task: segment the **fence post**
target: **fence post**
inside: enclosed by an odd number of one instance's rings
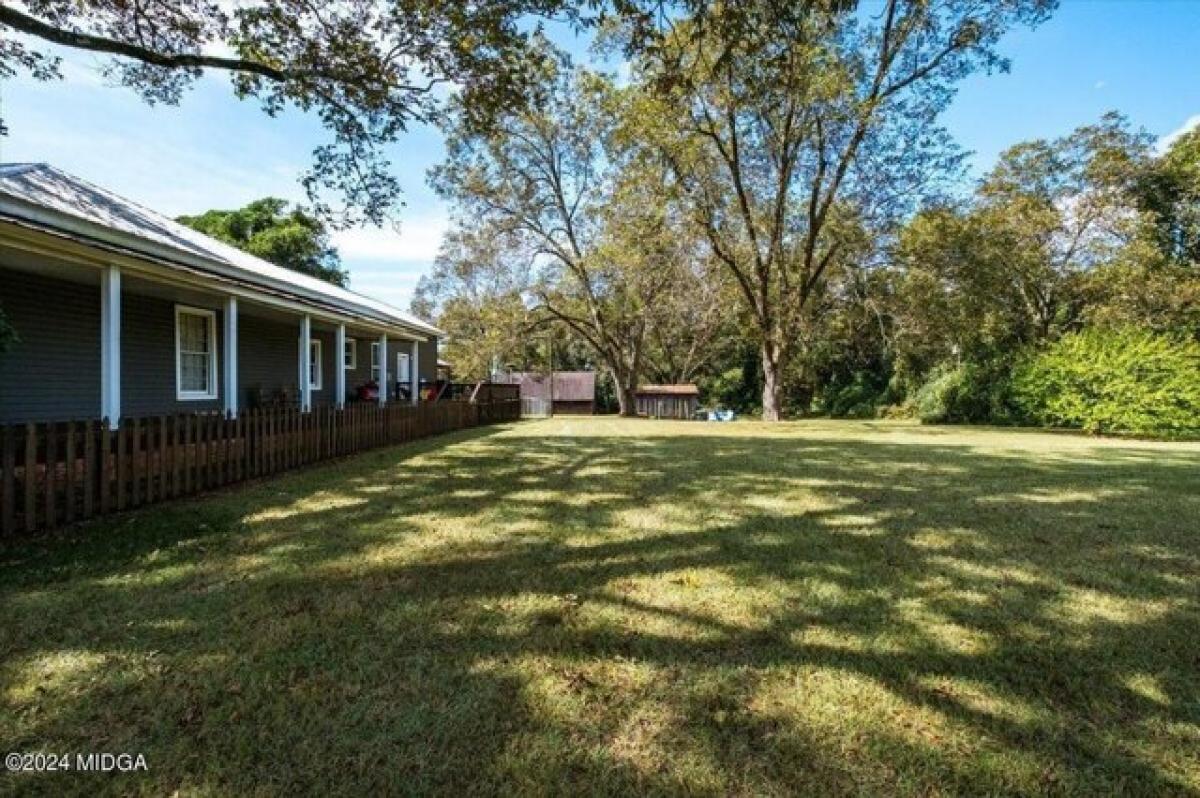
[[[44,479],[44,522],[47,529],[55,527],[57,523],[56,504],[57,495],[56,482],[57,460],[57,423],[49,422],[45,425],[46,433]]]
[[[94,492],[96,480],[96,462],[95,429],[92,420],[86,420],[83,426],[83,444],[84,448],[83,459],[83,500],[82,513],[84,518],[90,518],[94,510]]]
[[[112,433],[108,418],[103,418],[100,424],[100,435],[99,468],[100,511],[103,515],[111,510],[112,497],[111,490],[112,464],[110,460],[112,442],[111,437]]]
[[[6,535],[12,534],[15,530],[15,514],[14,510],[15,494],[15,457],[13,451],[13,428],[5,424],[0,429],[0,530]]]
[[[25,506],[25,528],[27,532],[31,532],[36,528],[37,468],[37,437],[36,424],[27,421],[26,428],[24,478]]]
[[[77,480],[76,465],[76,443],[75,438],[76,426],[74,421],[68,421],[66,425],[66,436],[64,460],[65,464],[65,472],[64,491],[65,495],[64,518],[67,523],[73,522],[75,517],[75,504]]]

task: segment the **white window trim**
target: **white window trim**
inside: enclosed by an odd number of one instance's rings
[[[411,383],[411,369],[412,365],[410,353],[397,352],[397,368],[396,381],[403,384]],[[400,373],[400,362],[404,363],[403,373]]]
[[[212,310],[182,305],[175,305],[175,352],[177,401],[211,401],[218,399],[218,361],[216,323],[216,312]],[[183,391],[182,386],[182,358],[180,328],[180,317],[186,315],[207,318],[209,329],[210,352],[209,365],[209,379],[210,391]]]
[[[376,341],[371,343],[370,348],[371,356],[370,379],[378,384],[380,374],[379,351],[379,343]]]
[[[345,345],[350,351],[350,362],[346,364],[345,350],[342,356],[344,370],[357,370],[357,339],[350,337],[345,337]]]
[[[323,343],[321,339],[310,338],[310,359],[311,357],[309,376],[310,390],[319,391],[323,389]],[[312,378],[314,374],[316,379]]]

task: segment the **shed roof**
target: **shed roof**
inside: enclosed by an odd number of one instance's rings
[[[669,385],[645,385],[637,387],[636,394],[673,395],[699,395],[698,387],[694,384],[671,384]]]
[[[298,298],[325,303],[385,324],[393,324],[431,337],[444,334],[439,329],[402,310],[372,298],[301,273],[275,265],[201,233],[134,202],[45,163],[0,164],[0,218],[13,219],[117,245],[145,255],[183,261],[217,276],[232,277],[269,289],[285,289]]]

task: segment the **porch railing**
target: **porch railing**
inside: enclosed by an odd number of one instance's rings
[[[376,447],[406,442],[455,430],[520,419],[518,399],[410,405],[353,404],[342,410],[324,407],[305,414],[291,408],[265,408],[247,411],[234,419],[215,414],[160,416],[124,419],[117,431],[97,420],[0,425],[0,530],[4,535],[48,529],[71,522],[188,495]]]

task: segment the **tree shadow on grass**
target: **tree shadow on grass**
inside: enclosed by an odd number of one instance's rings
[[[160,507],[81,530],[78,539],[19,545],[0,563],[0,601],[9,620],[0,636],[0,736],[6,750],[143,751],[152,773],[95,781],[53,775],[12,777],[2,786],[35,792],[85,789],[364,793],[658,793],[1195,792],[1200,774],[1200,658],[1193,643],[1200,629],[1199,453],[1187,449],[1108,446],[1037,453],[930,438],[897,443],[884,433],[850,440],[831,434],[762,437],[703,427],[641,427],[612,436],[586,426],[515,425],[376,453],[192,502]]]

